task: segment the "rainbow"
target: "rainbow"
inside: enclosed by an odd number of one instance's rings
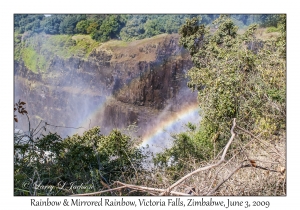
[[[170,136],[164,131],[173,131],[178,132],[181,130],[180,127],[185,121],[185,123],[192,118],[196,116],[197,116],[198,120],[200,118],[199,113],[199,107],[197,103],[193,103],[185,106],[183,106],[181,110],[177,112],[173,112],[163,113],[158,117],[157,124],[151,129],[142,137],[142,142],[138,145],[141,147],[152,144],[162,145],[166,142],[162,142],[160,141],[165,137]]]
[[[147,131],[143,134],[141,142],[139,145],[139,148],[148,144],[160,144],[167,142],[161,140],[171,137],[164,131],[172,132],[176,131],[177,132],[183,131],[182,126],[183,123],[186,123],[193,118],[195,119],[195,116],[197,116],[197,121],[198,123],[200,118],[199,113],[199,107],[197,103],[192,103],[185,105],[181,105],[180,110],[175,112],[167,111],[163,111],[156,119],[151,121],[152,125],[147,127]],[[80,131],[85,131],[90,128],[91,120],[98,116],[102,116],[106,103],[112,100],[113,96],[109,95],[108,97],[97,106],[83,119],[79,120],[79,125],[80,129],[71,131],[70,136],[75,134],[75,132]],[[130,79],[129,83],[125,87],[129,86],[139,81],[140,75],[136,75],[136,77]],[[121,92],[123,88],[120,89]],[[167,110],[167,108],[164,109]]]
[[[91,128],[90,125],[92,119],[94,119],[94,117],[98,115],[104,110],[106,102],[110,100],[113,97],[109,96],[108,97],[96,106],[88,115],[88,116],[81,120],[79,124],[78,129],[70,131],[69,136],[71,136],[80,131],[82,131],[78,133],[80,133],[86,131]]]
[[[77,127],[80,128],[76,130],[83,131],[82,130],[82,129],[86,131],[87,130],[91,127],[89,127],[90,125],[91,119],[94,119],[94,117],[100,114],[103,110],[105,107],[106,102],[108,102],[113,99],[113,96],[111,94],[107,96],[106,100],[101,102],[97,107],[92,110],[88,116],[81,120],[79,120],[80,122]],[[128,87],[135,83],[135,82],[139,82],[140,76],[141,75],[136,75],[135,77],[131,78],[130,79],[129,83],[123,87]],[[70,132],[69,135],[70,136],[74,135],[77,131],[75,130]],[[122,91],[124,89],[122,88],[118,91]],[[158,65],[163,61],[160,61],[157,65]],[[147,70],[145,71],[149,71],[151,70]]]
[[[196,118],[198,123],[200,118],[199,113],[199,107],[197,103],[193,103],[182,106],[180,110],[175,112],[167,111],[163,111],[156,119],[152,121],[153,126],[149,127],[148,128],[144,135],[143,133],[142,140],[138,146],[143,147],[147,145],[152,145],[161,146],[161,148],[165,148],[168,138],[170,138],[170,132],[177,132],[184,131],[182,124],[192,120]],[[91,112],[88,117],[81,121],[80,126],[82,128],[86,131],[89,126],[91,118],[92,120],[96,115],[100,114],[105,106],[105,102],[109,101],[112,97],[108,97],[106,101],[104,101]],[[71,135],[76,134],[72,132]]]

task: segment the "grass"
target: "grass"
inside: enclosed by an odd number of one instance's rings
[[[278,32],[280,32],[280,29],[275,27],[268,27],[266,30],[267,33]]]
[[[123,41],[119,40],[111,40],[109,41],[104,43],[102,46],[108,49],[113,50],[113,49],[126,47],[128,46],[128,42]]]
[[[78,35],[74,36],[64,35],[56,35],[54,36],[49,36],[45,43],[42,47],[42,51],[47,51],[51,53],[53,53],[61,57],[66,59],[75,56],[86,58],[88,57],[92,50],[98,46],[99,46],[99,43],[91,39],[91,37],[87,35]]]
[[[280,34],[279,32],[268,32],[268,29],[266,28],[258,28],[255,33],[255,35],[257,39],[266,40],[274,38],[278,38]]]
[[[21,39],[22,35],[18,34],[15,37],[15,60],[23,60],[28,69],[35,73],[46,72],[55,56],[65,59],[69,59],[71,57],[78,57],[82,59],[87,59],[92,51],[101,45],[101,50],[107,51],[111,53],[113,52],[126,55],[124,58],[132,60],[134,56],[137,59],[146,59],[141,57],[146,56],[147,59],[153,60],[155,56],[153,52],[149,54],[141,53],[141,56],[135,56],[140,54],[138,48],[149,48],[148,44],[155,47],[160,42],[167,38],[168,34],[162,34],[149,38],[127,42],[120,40],[111,40],[104,43],[100,43],[94,40],[88,35],[82,35],[78,34],[73,36],[69,35],[52,35],[40,34],[25,38],[22,42]]]
[[[22,52],[22,56],[24,63],[27,68],[31,70],[35,73],[38,73],[40,69],[40,71],[45,71],[46,69],[46,61],[45,57],[37,53],[32,47],[27,47],[29,48],[25,48]]]
[[[64,59],[67,59],[73,56],[79,57],[85,59],[87,59],[92,50],[99,46],[99,43],[94,40],[92,40],[90,36],[86,35],[77,35],[73,36],[67,35],[58,35],[50,36],[52,35],[39,34],[28,38],[22,43],[15,39],[15,60],[23,59],[26,67],[35,73],[42,72],[46,72],[49,67],[50,63],[54,56],[58,56]]]

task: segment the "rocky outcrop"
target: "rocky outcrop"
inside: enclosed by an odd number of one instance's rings
[[[76,57],[65,59],[53,55],[47,72],[36,74],[27,69],[23,63],[15,61],[15,100],[21,99],[27,102],[27,109],[31,118],[32,124],[36,125],[41,119],[52,125],[72,127],[84,126],[88,128],[95,125],[100,125],[107,131],[114,127],[123,127],[135,122],[140,126],[146,126],[160,111],[177,111],[187,103],[196,103],[196,97],[186,86],[187,81],[185,74],[192,64],[186,51],[178,45],[178,35],[162,35],[149,39],[136,41],[123,45],[116,41],[105,43],[93,50],[87,59]],[[58,131],[64,136],[75,132],[62,128]]]

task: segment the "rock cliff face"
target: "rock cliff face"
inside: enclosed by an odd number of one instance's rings
[[[52,56],[51,64],[45,73],[36,74],[27,69],[22,61],[15,61],[14,73],[15,77],[15,100],[21,99],[26,102],[32,128],[42,120],[49,124],[54,125],[49,127],[63,136],[81,131],[70,128],[63,128],[53,126],[81,127],[88,128],[99,124],[103,131],[107,132],[114,127],[120,128],[125,127],[135,122],[141,128],[149,127],[157,115],[163,111],[173,113],[181,109],[188,104],[196,103],[196,95],[187,88],[185,74],[192,64],[186,51],[178,45],[178,35],[161,35],[154,38],[136,41],[129,43],[124,46],[117,41],[108,42],[93,50],[87,59],[74,56],[68,59],[64,59],[57,56]],[[23,118],[17,125],[25,129],[28,124]],[[143,136],[143,128],[138,134]]]

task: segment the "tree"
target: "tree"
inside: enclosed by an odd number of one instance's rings
[[[86,33],[88,34],[92,34],[95,33],[95,32],[98,28],[99,25],[95,22],[91,22],[86,29]]]
[[[145,36],[147,37],[151,37],[162,33],[162,29],[163,29],[160,24],[158,20],[159,19],[155,19],[151,20],[147,20],[147,21],[144,26],[145,32]]]
[[[286,43],[285,15],[280,15],[279,27],[281,31],[281,36],[264,40],[258,39],[256,33],[257,25],[250,25],[246,31],[242,34],[237,33],[239,29],[228,15],[222,15],[214,21],[212,26],[201,25],[198,18],[188,19],[180,30],[180,42],[189,52],[194,65],[187,73],[189,80],[188,85],[193,91],[197,91],[201,117],[200,125],[198,129],[188,123],[189,131],[174,135],[174,143],[171,147],[156,155],[154,159],[155,165],[162,168],[165,174],[175,181],[165,192],[172,189],[189,177],[210,167],[192,169],[194,164],[206,162],[212,163],[212,167],[216,166],[224,161],[224,156],[230,145],[231,152],[227,155],[226,166],[222,166],[226,170],[233,170],[227,164],[232,161],[236,161],[239,165],[247,159],[251,162],[250,167],[257,167],[256,162],[248,158],[259,154],[274,160],[273,152],[277,153],[276,159],[280,159],[283,169],[280,173],[284,174],[284,155],[274,149],[278,145],[285,145],[286,131],[286,97],[285,93],[286,85],[285,81],[286,65],[286,59],[285,55]],[[228,178],[220,178],[227,181],[239,168],[231,172]],[[197,181],[206,178],[206,174],[198,175]],[[250,144],[254,137],[259,143]],[[235,126],[242,132],[233,131]],[[238,179],[242,179],[246,173],[240,176],[237,175]],[[216,164],[216,158],[221,157],[220,161]],[[221,169],[217,170],[216,177],[220,173]],[[188,176],[185,172],[193,170]],[[272,183],[279,182],[277,177]],[[252,182],[248,178],[245,182]],[[280,182],[284,185],[285,181]],[[245,150],[246,146],[249,151]]]
[[[120,34],[121,39],[127,41],[138,39],[141,39],[144,35],[145,30],[144,29],[144,23],[145,23],[147,19],[145,15],[132,15],[130,16],[129,16],[128,20],[125,26],[121,29]]]
[[[95,31],[95,33],[91,34],[92,38],[93,38],[102,42],[108,41],[110,39],[114,38],[118,38],[120,31],[125,24],[127,19],[126,20],[126,16],[122,15],[110,15],[108,16],[107,16],[101,25],[99,29],[100,30]]]
[[[48,34],[59,34],[59,30],[60,24],[65,16],[66,15],[52,15],[50,16],[45,18],[42,23],[44,30],[45,33]]]
[[[209,160],[213,155],[213,144],[207,136],[202,136],[206,134],[201,129],[196,131],[196,126],[190,123],[186,125],[189,130],[178,134],[173,136],[174,139],[171,148],[166,149],[162,152],[157,154],[154,159],[154,164],[167,170],[173,177],[172,179],[178,179],[179,171],[184,172],[191,170],[186,163],[191,162],[197,163],[203,160]]]
[[[60,24],[59,28],[59,32],[62,34],[75,34],[76,32],[75,28],[76,28],[77,23],[82,20],[85,19],[85,15],[69,15],[65,17]]]
[[[261,26],[264,27],[271,27],[269,26],[277,27],[277,25],[280,21],[281,15],[277,14],[262,14],[261,16],[260,14],[261,22]]]
[[[15,191],[15,195],[67,195],[73,193],[92,192],[112,184],[115,181],[124,181],[136,177],[145,170],[143,164],[148,155],[143,152],[143,148],[137,148],[132,139],[117,130],[113,130],[110,134],[106,135],[101,134],[99,126],[86,131],[83,135],[76,134],[70,137],[63,139],[55,133],[50,133],[34,140],[33,136],[21,136],[15,133]],[[75,181],[78,183],[90,184],[94,187],[84,190],[62,191],[58,189],[51,190],[47,189],[42,189],[38,191],[33,187],[35,182],[45,185],[49,185],[58,186],[63,183],[66,183],[65,189],[70,187],[70,184]],[[46,129],[47,124],[37,129]],[[24,182],[32,184],[23,185]]]
[[[14,23],[15,27],[17,27],[19,31],[19,33],[24,33],[25,31],[29,31],[40,32],[43,30],[40,26],[40,22],[45,18],[44,15],[22,15],[16,14],[14,17]]]
[[[76,24],[76,32],[79,33],[83,34],[87,34],[86,30],[88,26],[88,22],[87,20],[83,20],[81,21]]]
[[[208,32],[212,29],[207,28],[203,25],[199,25],[199,20],[195,18],[188,20],[184,26],[180,29],[180,44],[184,46],[190,53],[194,66],[187,72],[190,79],[188,86],[197,91],[202,118],[201,125],[204,130],[212,137],[215,133],[220,133],[219,142],[228,137],[227,131],[233,118],[237,118],[239,124],[252,131],[258,133],[263,131],[265,135],[269,136],[277,133],[285,127],[285,58],[280,51],[285,49],[285,39],[267,40],[258,40],[255,36],[257,25],[251,25],[244,34],[238,35],[237,31],[238,29],[228,15],[222,15],[212,23],[216,30],[212,33]]]

